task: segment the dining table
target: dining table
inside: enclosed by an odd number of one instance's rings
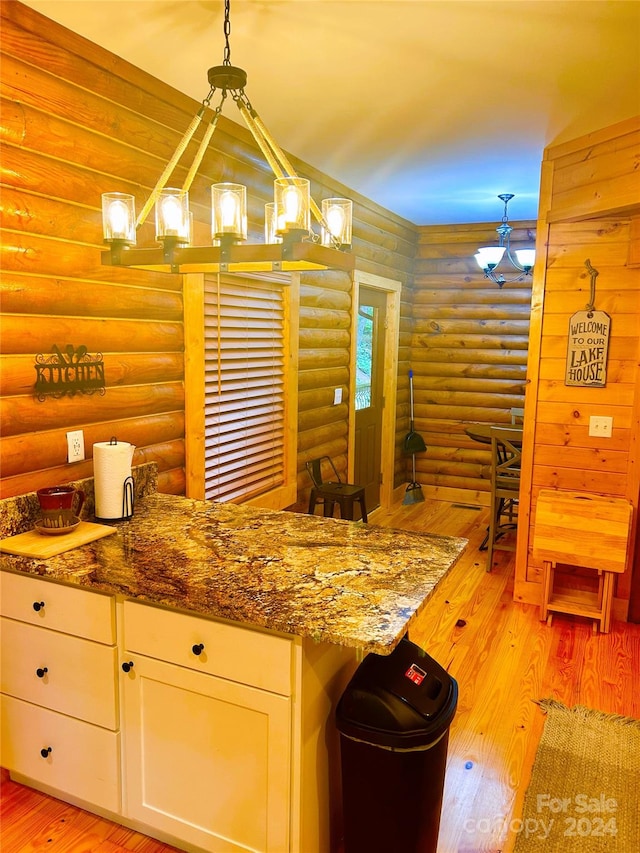
[[[481,423],[475,423],[465,426],[465,433],[474,440],[484,444],[491,444],[491,430],[493,426],[497,427],[504,428],[522,433],[523,428],[522,425]]]

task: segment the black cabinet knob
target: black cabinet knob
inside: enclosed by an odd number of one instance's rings
[[[52,747],[47,747],[49,748],[44,748],[40,750],[40,753],[42,757],[46,759],[52,751]]]
[[[33,603],[33,607],[34,611],[38,612],[39,611],[45,607],[45,603],[46,602],[43,601],[39,602],[35,602]]]
[[[47,673],[49,668],[45,667],[43,668],[37,668],[36,673],[37,677],[42,678],[43,678],[46,673]]]
[[[192,646],[192,650],[193,654],[197,656],[201,654],[205,647],[203,643],[199,643]]]
[[[134,662],[132,661],[128,661],[130,662],[124,662],[122,665],[122,670],[126,673],[128,673],[134,666]]]

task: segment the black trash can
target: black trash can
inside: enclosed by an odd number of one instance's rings
[[[336,711],[336,720],[340,736],[344,822],[344,853],[436,853],[444,784],[449,731],[457,707],[458,683],[434,660],[415,644],[404,638],[389,656],[369,654],[358,668],[339,701]]]

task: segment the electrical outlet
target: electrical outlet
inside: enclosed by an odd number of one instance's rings
[[[599,437],[610,438],[612,434],[613,418],[605,416],[590,416],[589,425],[589,436],[594,436]]]
[[[66,432],[67,444],[67,460],[69,463],[81,461],[85,460],[84,436],[82,430],[78,430],[74,431]]]

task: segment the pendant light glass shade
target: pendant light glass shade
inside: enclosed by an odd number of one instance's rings
[[[164,188],[160,194],[156,203],[156,238],[161,241],[170,238],[181,244],[188,245],[190,236],[190,221],[188,197],[188,193],[176,188]]]
[[[225,182],[211,185],[212,221],[212,236],[213,240],[230,239],[236,241],[247,240],[247,215],[246,186],[238,184]]]
[[[102,194],[102,209],[103,233],[105,241],[110,243],[117,242],[129,245],[136,245],[136,229],[135,200],[133,195],[116,192]]]
[[[336,245],[343,246],[351,245],[352,239],[352,200],[342,198],[330,198],[322,200],[322,217],[326,226],[322,225],[322,244],[326,246],[332,246]]]
[[[265,204],[265,218],[264,222],[265,236],[265,243],[269,244],[282,243],[282,238],[276,234],[276,207],[275,202],[270,202]]]
[[[310,232],[310,183],[308,179],[297,177],[283,177],[275,179],[274,186],[274,199],[276,211],[276,234],[284,234],[294,231],[301,231]]]
[[[525,271],[530,269],[534,266],[535,260],[535,249],[521,249],[515,251],[516,258],[518,263]]]
[[[499,245],[494,247],[486,247],[480,248],[474,257],[481,269],[492,269],[499,264],[507,248]]]

